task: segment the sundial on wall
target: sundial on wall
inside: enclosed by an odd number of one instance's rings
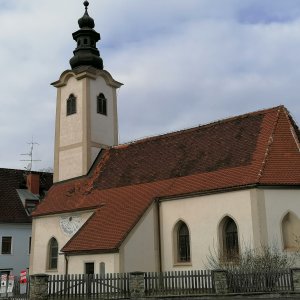
[[[81,226],[82,224],[82,218],[79,216],[63,216],[65,217],[60,217],[60,227],[64,234],[68,235],[66,236],[71,236],[76,233]]]

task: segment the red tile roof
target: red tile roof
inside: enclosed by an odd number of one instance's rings
[[[66,252],[107,251],[115,251],[155,198],[196,193],[207,193],[232,188],[239,188],[255,185],[300,185],[300,174],[299,129],[285,108],[281,106],[270,109],[252,113],[173,133],[145,139],[128,144],[115,147],[103,151],[88,176],[56,184],[50,190],[45,201],[41,204],[35,212],[35,216],[95,208],[95,213],[74,237],[62,249]]]

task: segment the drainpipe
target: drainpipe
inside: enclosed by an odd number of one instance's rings
[[[68,275],[68,270],[69,256],[65,253],[64,252],[65,264],[65,275]]]
[[[159,272],[162,272],[162,258],[161,241],[161,228],[160,211],[160,204],[159,199],[156,199],[155,202],[156,202],[157,214],[158,236],[158,252],[159,268]]]

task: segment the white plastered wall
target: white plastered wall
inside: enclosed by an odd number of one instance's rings
[[[55,169],[55,174],[58,170],[58,180],[63,180],[83,175],[83,134],[84,130],[83,121],[83,80],[78,80],[73,76],[69,77],[66,85],[59,88],[60,89],[59,98],[56,105],[59,105],[58,113],[56,123],[56,127],[59,128],[55,142],[58,146],[55,151],[59,151],[56,155],[58,163]],[[67,100],[71,93],[76,97],[76,114],[66,115]]]
[[[42,217],[38,217],[33,219],[32,234],[32,246],[30,258],[30,273],[33,274],[43,273],[52,274],[65,274],[65,262],[64,255],[58,255],[58,266],[57,270],[48,270],[48,246],[49,242],[52,237],[56,238],[58,244],[59,252],[71,237],[65,234],[60,227],[60,216],[79,216],[82,221],[82,226],[92,214],[91,210],[88,212],[84,212],[78,213],[57,215]]]
[[[251,190],[238,191],[194,197],[161,202],[160,208],[161,222],[162,263],[162,271],[176,270],[199,269],[207,268],[207,256],[210,250],[218,249],[219,243],[219,238],[218,229],[220,221],[226,216],[232,217],[235,221],[238,229],[238,233],[240,248],[244,245],[252,247],[253,241],[253,222],[251,202]],[[182,264],[176,262],[174,245],[173,232],[174,227],[180,219],[188,225],[190,236],[191,262]]]
[[[130,272],[137,271],[150,272],[159,271],[159,257],[158,232],[157,211],[156,204],[153,204],[144,215],[135,227],[130,233],[126,239],[123,243],[120,250],[121,264],[121,272]]]
[[[116,145],[118,142],[117,113],[117,109],[116,92],[115,88],[108,86],[105,81],[103,77],[98,77],[94,80],[90,80],[90,93],[91,101],[90,105],[91,113],[91,141],[94,142],[109,146]],[[97,113],[97,96],[102,92],[107,100],[107,116]]]
[[[60,117],[60,134],[59,139],[60,147],[63,147],[71,145],[82,142],[83,124],[82,119],[83,121],[82,112],[82,102],[83,80],[78,80],[71,76],[68,80],[67,85],[61,87],[61,101],[60,106],[61,104]],[[77,109],[76,113],[68,116],[66,114],[66,103],[71,93],[76,97]]]
[[[282,232],[282,221],[285,215],[289,212],[294,213],[298,218],[300,223],[300,189],[263,189],[266,211],[266,218],[267,232],[269,244],[271,246],[275,245],[276,246],[284,251],[284,248]],[[298,258],[296,262],[298,267],[300,267],[300,259]],[[300,231],[298,235],[300,238]]]
[[[82,151],[83,151],[82,147],[78,147],[70,149],[69,149],[62,151],[59,152],[59,176],[60,180],[63,180],[75,177],[83,175],[82,174],[82,167],[83,163],[82,156]]]
[[[105,263],[105,273],[118,273],[120,272],[119,265],[119,254],[117,253],[109,253],[105,254],[97,254],[83,255],[69,256],[69,260],[68,273],[71,274],[81,274],[85,273],[85,263],[94,263],[94,272],[95,274],[100,273],[100,263]]]
[[[99,153],[101,149],[101,148],[92,147],[91,150],[91,163],[93,164]]]

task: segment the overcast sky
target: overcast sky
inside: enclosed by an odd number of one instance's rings
[[[115,79],[125,84],[118,93],[119,131],[121,143],[136,139],[190,127],[220,119],[282,104],[286,106],[299,125],[300,116],[300,0],[125,0],[90,0],[89,14],[95,19],[96,29],[102,35],[98,46],[106,68]],[[58,79],[61,73],[69,67],[69,60],[75,47],[71,34],[78,29],[77,19],[85,12],[81,0],[0,0],[0,68],[1,72],[0,89],[0,167],[23,169],[27,164],[19,160],[24,158],[20,154],[29,152],[28,142],[32,139],[40,144],[34,148],[34,159],[42,160],[34,165],[35,169],[52,167],[56,92],[50,83]]]

